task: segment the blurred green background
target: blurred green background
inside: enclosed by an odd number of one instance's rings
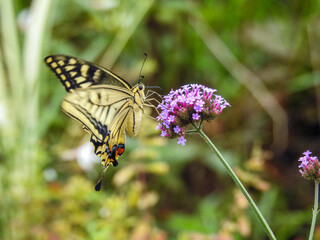
[[[320,84],[320,1],[312,0],[299,1],[231,0],[196,1],[162,0],[129,0],[125,1],[107,0],[0,0],[0,175],[0,239],[47,239],[54,240],[67,239],[164,240],[267,239],[266,235],[247,203],[214,155],[199,137],[194,135],[187,136],[187,145],[182,147],[173,140],[163,139],[155,129],[156,123],[145,117],[138,137],[127,140],[126,149],[117,168],[108,168],[101,193],[93,190],[102,169],[89,144],[89,136],[82,130],[81,125],[60,112],[60,107],[65,91],[59,81],[44,64],[43,59],[46,55],[59,53],[80,57],[107,67],[134,84],[137,80],[145,52],[149,55],[143,71],[146,86],[161,86],[160,95],[187,83],[199,83],[215,89],[232,105],[215,121],[205,124],[204,129],[243,181],[279,239],[305,239],[308,233],[313,202],[313,184],[302,179],[298,171],[298,159],[306,149],[319,154]],[[320,240],[320,227],[315,233]]]

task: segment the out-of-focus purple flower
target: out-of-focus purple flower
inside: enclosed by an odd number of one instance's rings
[[[222,113],[223,109],[230,105],[225,99],[218,95],[214,94],[217,90],[209,88],[202,85],[194,84],[187,84],[176,90],[171,90],[169,94],[163,97],[163,101],[158,106],[160,113],[156,120],[159,121],[157,128],[162,130],[161,136],[165,137],[174,138],[178,137],[178,144],[185,145],[186,140],[185,137],[188,125],[195,122],[196,124],[212,120]]]
[[[317,157],[315,156],[310,156],[312,152],[311,152],[308,150],[302,154],[305,155],[298,160],[302,163],[299,166],[299,171],[304,178],[308,180],[319,181],[320,181],[320,163]]]

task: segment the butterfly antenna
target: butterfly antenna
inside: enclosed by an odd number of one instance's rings
[[[146,89],[153,88],[157,88],[162,90],[163,89],[159,86],[145,86]]]
[[[145,52],[144,55],[145,57],[143,63],[140,70],[139,77],[139,81],[140,83],[143,79],[145,77],[141,75],[142,71],[143,68],[147,58],[147,54]]]
[[[100,191],[101,189],[103,179],[106,171],[109,166],[110,165],[106,165],[103,170],[102,173],[101,177],[97,184],[95,185],[95,189],[96,191]]]

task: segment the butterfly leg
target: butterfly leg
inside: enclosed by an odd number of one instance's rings
[[[152,90],[148,90],[146,94],[146,98],[150,98],[152,95],[156,95],[157,96],[161,99],[162,99],[162,96],[158,93]]]
[[[158,99],[154,98],[148,98],[148,100],[147,98],[145,102],[149,103],[147,104],[152,104],[152,100],[153,101],[158,105],[161,103]]]
[[[144,106],[149,107],[155,109],[155,110],[159,116],[160,114],[156,106],[155,106],[148,101],[147,100],[145,104],[144,102]]]

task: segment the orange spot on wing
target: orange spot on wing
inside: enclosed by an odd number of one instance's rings
[[[121,156],[123,154],[124,150],[124,148],[120,148],[122,147],[118,148],[117,153],[118,156]]]
[[[119,144],[117,145],[116,158],[117,158],[122,155],[125,149],[125,144]]]

